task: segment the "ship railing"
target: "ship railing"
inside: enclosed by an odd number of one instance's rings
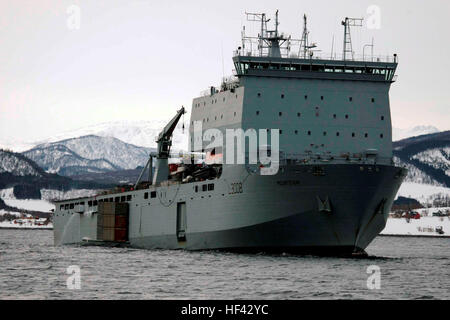
[[[337,155],[334,155],[330,153],[288,153],[280,152],[279,161],[280,165],[296,165],[307,164],[316,163],[314,164],[323,163],[349,163],[372,164],[380,163],[387,164],[393,164],[393,160],[392,157],[383,157],[376,155],[368,153],[345,153]]]
[[[299,59],[322,60],[343,61],[366,62],[375,62],[394,63],[398,62],[398,57],[396,54],[392,55],[380,55],[362,54],[346,55],[345,60],[343,54],[335,54],[318,52],[314,51],[315,52],[310,52],[306,57],[304,54],[292,53],[282,53],[280,57],[285,58]],[[261,57],[261,54],[257,51],[250,51],[236,50],[234,52],[234,56],[255,57]],[[269,57],[268,54],[263,54],[262,57]]]

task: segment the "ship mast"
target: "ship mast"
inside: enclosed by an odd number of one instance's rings
[[[299,56],[300,57],[304,59],[310,58],[309,57],[310,48],[311,49],[316,48],[316,44],[314,43],[313,42],[310,46],[309,43],[309,31],[307,28],[307,18],[306,14],[304,14],[303,19],[304,20],[302,37],[300,41]]]
[[[346,17],[344,21],[341,22],[344,27],[344,32],[343,53],[343,60],[346,60],[348,52],[351,56],[351,60],[354,60],[351,37],[350,28],[350,26],[355,26],[362,27],[363,19],[361,18],[350,18]]]
[[[257,38],[245,36],[245,28],[243,29],[242,38],[242,46],[245,50],[245,41],[249,41],[251,43],[252,40],[258,40],[258,52],[261,57],[266,55],[270,57],[281,57],[281,49],[287,50],[288,54],[290,49],[289,45],[290,37],[285,37],[279,34],[278,31],[279,22],[278,17],[278,9],[275,15],[275,30],[267,30],[267,23],[272,19],[267,19],[266,14],[264,13],[246,13],[247,21],[256,22],[260,22],[260,32]],[[282,47],[286,42],[287,46]]]

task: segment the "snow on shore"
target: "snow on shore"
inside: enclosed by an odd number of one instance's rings
[[[4,221],[0,222],[0,230],[1,228],[12,229],[37,229],[48,230],[53,229],[53,227],[52,223],[49,223],[48,225],[44,225],[24,224],[16,224],[12,221]]]
[[[30,199],[17,199],[14,195],[12,187],[7,189],[0,189],[0,198],[9,206],[21,209],[35,211],[47,212],[55,208],[54,204],[50,203],[52,199],[66,199],[82,197],[91,196],[98,194],[98,190],[91,190],[87,189],[75,190],[63,191],[46,189],[42,189],[41,192],[42,200]]]
[[[431,236],[450,237],[450,217],[423,217],[420,219],[410,219],[408,224],[407,219],[403,218],[389,218],[386,225],[385,229],[381,233],[381,235],[390,235],[413,236]],[[436,227],[443,227],[444,234],[441,235],[436,232]]]
[[[408,182],[403,182],[396,196],[401,196],[415,199],[422,203],[430,202],[438,195],[450,195],[450,188],[438,186],[423,184]]]

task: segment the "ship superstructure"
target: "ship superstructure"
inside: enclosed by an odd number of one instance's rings
[[[115,206],[101,202],[126,203],[128,220],[125,234],[114,240],[127,241],[134,247],[201,250],[212,249],[349,253],[363,250],[384,228],[390,207],[407,171],[393,165],[389,89],[395,78],[398,57],[356,57],[351,49],[350,26],[358,25],[358,20],[346,18],[343,22],[344,30],[343,56],[322,57],[315,49],[318,45],[310,43],[305,15],[302,38],[298,41],[280,33],[277,11],[273,30],[268,30],[268,20],[265,14],[247,14],[247,19],[261,24],[258,37],[248,37],[243,29],[242,44],[233,55],[235,74],[218,88],[213,87],[193,101],[189,129],[189,151],[182,164],[168,165],[172,130],[184,112],[183,107],[158,137],[158,152],[149,156],[148,168],[156,158],[155,174],[146,183],[139,180],[133,188],[118,189],[95,197],[57,202],[54,220],[55,244],[78,243],[84,239],[101,240],[96,229],[105,227],[99,216],[108,216]],[[213,138],[209,133],[213,129],[225,136],[227,130],[240,129],[246,133],[252,130],[267,132],[267,144],[273,142],[272,132],[275,128],[279,139],[279,167],[275,174],[263,175],[257,170],[263,165],[244,163],[225,163],[227,148],[209,147]],[[195,160],[197,154],[213,160],[203,164]],[[298,44],[298,50],[293,51],[294,44]],[[247,160],[249,152],[248,147],[245,151]]]

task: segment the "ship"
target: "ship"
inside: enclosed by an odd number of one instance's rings
[[[323,55],[309,39],[306,14],[303,18],[303,34],[298,40],[279,32],[278,10],[273,24],[265,13],[246,13],[247,21],[258,24],[258,36],[248,36],[244,26],[242,33],[242,43],[233,53],[234,75],[223,79],[220,87],[212,86],[192,101],[189,128],[189,146],[180,163],[168,161],[174,156],[171,150],[173,131],[186,111],[183,106],[156,138],[157,150],[149,155],[148,161],[135,185],[117,187],[92,197],[55,201],[54,224],[54,245],[77,244],[85,242],[121,242],[135,248],[156,249],[217,250],[263,252],[286,252],[324,254],[361,254],[385,227],[391,206],[407,171],[393,163],[392,144],[392,131],[389,96],[390,85],[396,81],[397,56],[356,55],[352,49],[351,28],[362,26],[362,19],[346,18],[342,21],[344,37],[342,54]],[[234,149],[211,145],[216,133],[225,137],[230,130],[243,133],[245,141],[250,141],[252,132],[266,133],[266,137],[257,137],[260,152],[255,162],[250,153],[255,151],[244,144],[243,150],[237,143]],[[244,161],[227,161],[242,152]],[[263,160],[263,149],[266,155],[276,156],[269,162]]]

